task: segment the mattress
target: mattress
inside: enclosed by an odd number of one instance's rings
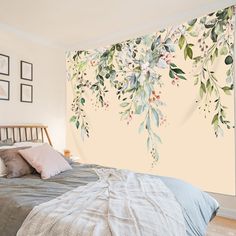
[[[49,201],[75,188],[89,183],[98,180],[98,177],[92,168],[100,168],[96,165],[88,165],[76,163],[72,164],[73,169],[60,174],[48,180],[43,180],[37,175],[30,175],[16,179],[12,179],[0,178],[0,228],[1,236],[15,236],[26,217],[33,208],[33,207],[45,202]],[[201,191],[189,184],[177,179],[159,176],[164,183],[174,194],[181,207],[185,221],[188,236],[205,236],[206,228],[208,223],[216,213],[219,206],[215,200],[206,193]]]

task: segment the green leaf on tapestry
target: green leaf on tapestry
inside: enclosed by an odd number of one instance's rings
[[[218,35],[222,34],[224,31],[222,23],[218,22],[215,27],[215,33]]]
[[[225,59],[225,64],[228,65],[232,64],[233,63],[233,59],[231,55],[228,55]]]
[[[85,66],[87,65],[87,62],[86,61],[82,61],[82,62],[78,64],[78,69],[79,71],[83,71]]]
[[[151,46],[151,47],[152,52],[155,48],[155,42],[153,42]]]
[[[203,98],[204,94],[205,92],[206,94],[206,88],[204,83],[202,82],[201,81],[200,92],[200,97]]]
[[[83,106],[85,103],[85,99],[83,98],[81,98],[80,101]]]
[[[226,118],[226,114],[224,110],[221,110],[221,113],[224,118]]]
[[[191,26],[193,26],[197,21],[197,19],[194,19],[190,21],[187,23]]]
[[[211,31],[211,38],[213,42],[217,42],[218,35],[217,35],[215,31],[215,26]]]
[[[218,49],[217,47],[214,51],[214,52],[210,57],[212,65],[215,59],[218,55]]]
[[[201,83],[201,89],[202,89],[205,94],[206,92],[206,88],[204,83],[202,81]]]
[[[80,123],[78,120],[76,123],[76,128],[79,129]]]
[[[223,46],[220,50],[220,55],[227,55],[228,53],[228,48],[225,46]]]
[[[214,86],[212,85],[209,90],[210,95],[211,95],[214,88]]]
[[[170,63],[170,66],[176,68],[177,67],[174,63]]]
[[[97,84],[98,83],[94,84],[91,86],[91,89],[98,90],[99,88]]]
[[[224,94],[231,95],[230,89],[231,90],[232,90],[231,87],[225,86],[226,87],[222,87],[222,90],[226,93]]]
[[[184,53],[184,57],[186,61],[187,57],[190,57],[188,58],[193,59],[193,50],[190,48],[195,45],[192,44],[188,44],[185,46]]]
[[[186,36],[182,35],[181,36],[179,39],[179,40],[178,44],[180,49],[182,49],[186,40],[185,41],[185,37]]]
[[[122,45],[120,44],[116,44],[115,47],[117,51],[121,51],[122,49]]]
[[[137,114],[141,114],[143,111],[143,106],[141,105],[139,105],[135,107],[135,113]]]
[[[197,85],[199,80],[198,76],[197,78],[196,76],[194,83],[194,85]]]
[[[198,36],[198,32],[196,31],[190,31],[189,34],[193,37],[197,37]]]
[[[188,80],[182,75],[178,75],[178,78],[184,80]]]
[[[228,7],[227,12],[228,17],[231,19],[233,15],[233,7]]]
[[[125,107],[129,105],[129,103],[128,102],[124,102],[120,104],[121,107]]]
[[[157,134],[153,133],[154,136],[159,143],[162,143],[162,140],[161,139]]]
[[[144,128],[144,121],[140,124],[139,129],[139,133],[143,132]]]
[[[185,74],[185,72],[178,68],[172,68],[173,71],[178,74]]]
[[[100,75],[98,74],[96,77],[96,78],[99,82],[100,84],[104,85],[104,78]]]
[[[174,72],[170,69],[169,74],[170,78],[175,78]]]
[[[214,20],[212,20],[208,22],[205,23],[205,28],[209,29],[207,28],[213,28],[215,26],[216,20],[215,18]]]
[[[75,87],[78,89],[78,90],[83,87],[83,84],[80,84]]]
[[[189,46],[187,49],[187,54],[190,59],[194,58],[193,57],[193,52],[191,48]]]
[[[211,85],[210,80],[208,78],[206,85],[206,89],[207,87],[208,91]]]
[[[200,56],[196,56],[198,57],[194,57],[193,59],[196,63],[201,61],[202,57]]]
[[[141,68],[142,67],[138,66],[133,69],[135,73],[136,72],[141,72]]]
[[[170,38],[166,38],[168,39],[166,40],[164,46],[165,44],[165,50],[166,48],[167,52],[175,52],[175,46],[171,39]]]
[[[147,147],[149,151],[151,147],[150,144],[150,137],[148,137],[147,142]]]
[[[229,76],[231,75],[231,70],[229,70],[231,69],[227,70],[226,75]]]
[[[141,38],[137,38],[135,42],[136,44],[140,44],[141,42]]]
[[[146,121],[146,129],[149,130],[150,130],[150,116],[148,114]]]
[[[187,49],[188,49],[187,45],[186,44],[184,51],[184,55],[185,61],[187,59],[188,55]]]
[[[210,124],[214,124],[218,123],[218,113],[216,114],[215,115],[212,120],[212,123]]]
[[[70,118],[70,122],[75,122],[76,120],[76,116],[73,116]]]
[[[101,96],[99,96],[99,100],[102,106],[103,106],[103,97]]]
[[[220,20],[225,20],[227,17],[227,9],[223,9],[225,10],[221,10],[216,13],[216,15],[219,21]]]
[[[153,107],[152,110],[152,114],[155,121],[156,126],[158,127],[159,125],[159,116],[157,112]]]
[[[205,24],[207,17],[202,17],[200,20],[201,25],[202,24]]]

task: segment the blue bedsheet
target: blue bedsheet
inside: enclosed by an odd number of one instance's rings
[[[208,194],[199,190],[195,187],[181,180],[173,178],[159,176],[166,185],[173,193],[181,206],[185,220],[187,231],[188,236],[206,236],[206,229],[209,222],[215,215],[219,207],[218,202]]]

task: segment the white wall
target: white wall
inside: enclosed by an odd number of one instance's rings
[[[27,39],[20,35],[0,29],[0,53],[5,54],[10,56],[10,76],[0,75],[0,79],[9,80],[10,82],[10,101],[6,101],[0,100],[0,124],[11,124],[34,123],[41,123],[49,126],[49,131],[54,147],[62,151],[65,147],[65,83],[66,79],[65,64],[65,56],[63,51],[58,49],[53,49],[42,45]],[[20,102],[20,83],[33,84],[34,99],[33,103],[24,103]],[[34,75],[33,82],[20,79],[20,60],[27,61],[33,63]]]

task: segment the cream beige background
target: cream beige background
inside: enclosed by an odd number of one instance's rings
[[[147,173],[169,176],[182,179],[206,191],[231,195],[235,195],[235,148],[234,129],[224,129],[224,137],[220,137],[216,138],[214,132],[211,122],[214,112],[204,118],[204,114],[203,110],[199,110],[196,101],[199,95],[199,90],[198,86],[194,86],[193,70],[191,61],[185,61],[183,57],[183,52],[177,49],[174,63],[186,72],[187,81],[180,81],[180,87],[172,85],[168,75],[168,70],[164,71],[160,70],[166,80],[161,96],[166,105],[162,110],[167,117],[167,121],[165,125],[160,127],[156,131],[161,137],[163,144],[159,145],[159,150],[160,158],[157,164],[152,168],[152,160],[146,148],[146,134],[138,134],[138,128],[144,117],[134,116],[133,120],[128,126],[125,121],[121,121],[119,113],[122,109],[119,104],[113,90],[110,89],[108,100],[110,104],[109,110],[99,109],[95,110],[94,106],[89,101],[93,94],[87,94],[85,109],[90,126],[90,138],[86,138],[82,141],[80,135],[80,131],[76,130],[71,123],[67,125],[68,134],[67,138],[68,148],[72,150],[74,154],[79,156],[82,162],[127,169]],[[230,109],[227,109],[227,116],[229,120],[234,121],[234,95],[229,96],[222,94],[224,103]],[[217,78],[225,78],[226,68],[223,57],[217,59],[212,70],[216,71]],[[67,121],[72,115],[70,110],[73,97],[73,84],[67,82]],[[92,70],[88,77],[93,81],[93,75]]]

